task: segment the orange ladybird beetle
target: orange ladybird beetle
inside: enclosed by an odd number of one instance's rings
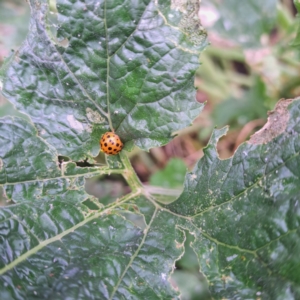
[[[118,135],[113,132],[106,132],[106,133],[102,135],[102,137],[100,141],[101,150],[105,153],[109,155],[115,155],[119,153],[122,149],[123,148],[123,144]]]

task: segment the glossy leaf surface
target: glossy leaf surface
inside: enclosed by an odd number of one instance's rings
[[[139,182],[124,151],[120,155],[107,158],[107,166],[80,167],[72,161],[58,160],[62,154],[73,159],[82,159],[99,151],[98,139],[101,134],[112,126],[126,142],[133,142],[145,149],[168,142],[172,132],[189,124],[201,107],[195,102],[192,81],[193,71],[198,63],[198,51],[203,45],[201,35],[194,35],[195,23],[188,23],[186,16],[180,21],[184,10],[189,12],[190,7],[180,7],[179,3],[141,1],[75,1],[59,0],[57,4],[57,20],[48,12],[46,2],[32,1],[31,33],[22,48],[5,67],[4,92],[19,110],[27,114],[33,122],[15,117],[0,118],[0,182],[3,195],[10,205],[0,209],[0,299],[179,299],[180,294],[172,285],[169,278],[177,260],[184,254],[185,229],[195,236],[192,246],[198,257],[201,270],[206,277],[212,298],[225,298],[300,299],[299,258],[299,207],[300,181],[299,166],[300,100],[286,101],[271,116],[273,124],[260,135],[240,147],[231,159],[219,160],[216,148],[217,140],[226,133],[226,129],[215,130],[202,158],[191,173],[186,176],[184,190],[180,197],[169,205],[163,205]],[[122,174],[132,192],[107,205],[85,192],[85,178],[104,174]],[[46,27],[50,20],[60,27]]]
[[[298,253],[299,229],[299,138],[300,100],[281,102],[284,113],[280,115],[278,108],[272,116],[284,131],[268,142],[257,143],[258,137],[240,147],[231,159],[219,160],[215,146],[218,139],[226,132],[226,128],[215,131],[203,157],[193,171],[187,175],[183,193],[175,202],[164,207],[149,196],[142,196],[143,188],[138,186],[136,181],[132,186],[133,192],[114,203],[91,210],[83,203],[89,196],[82,190],[78,190],[79,181],[72,186],[61,182],[67,178],[56,181],[57,187],[51,185],[52,180],[47,181],[46,193],[40,193],[39,198],[32,194],[34,202],[29,202],[29,191],[38,191],[39,180],[32,181],[33,187],[10,194],[11,185],[3,185],[6,192],[17,204],[1,209],[1,265],[1,298],[10,297],[23,299],[37,295],[62,299],[67,295],[75,299],[96,298],[110,299],[135,298],[171,299],[178,296],[169,284],[168,277],[174,266],[174,261],[183,254],[184,230],[188,230],[196,237],[192,246],[198,256],[201,270],[208,279],[212,297],[255,297],[260,294],[264,299],[297,299],[299,295],[299,257]],[[130,172],[125,157],[120,157],[126,171],[124,175],[130,183]],[[77,176],[77,180],[82,180],[82,176]],[[289,111],[285,109],[290,102]]]
[[[300,295],[299,267],[300,263],[298,253],[299,245],[299,194],[300,186],[299,157],[300,143],[299,136],[300,104],[299,100],[291,104],[289,114],[284,110],[291,101],[287,100],[279,102],[276,112],[269,116],[270,127],[265,127],[256,138],[240,146],[232,158],[225,160],[220,160],[215,147],[218,139],[226,133],[226,128],[215,131],[208,146],[204,149],[205,155],[199,162],[192,172],[187,174],[184,191],[177,201],[171,204],[167,208],[176,213],[189,218],[192,225],[191,229],[196,237],[193,247],[199,258],[201,270],[207,277],[211,285],[212,294],[218,298],[223,297],[231,298],[233,294],[239,298],[260,296],[264,299],[297,299]],[[268,142],[269,134],[273,135],[272,140]],[[278,136],[279,130],[285,130]]]
[[[13,60],[4,77],[4,94],[19,110],[28,114],[39,131],[42,138],[57,149],[58,153],[76,160],[84,158],[88,155],[96,155],[99,148],[98,143],[99,137],[106,131],[115,130],[124,142],[132,141],[144,150],[165,144],[171,140],[172,132],[188,126],[199,113],[203,105],[196,103],[192,77],[199,64],[199,54],[205,43],[205,34],[198,30],[199,34],[198,40],[192,39],[186,28],[175,27],[166,19],[165,14],[172,15],[169,4],[155,5],[154,1],[86,1],[57,0],[56,5],[57,11],[49,11],[46,1],[31,1],[32,15],[28,37],[19,51],[14,55]],[[181,14],[176,13],[176,21]]]

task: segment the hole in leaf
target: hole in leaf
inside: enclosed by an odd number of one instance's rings
[[[63,163],[70,162],[71,162],[75,163],[77,167],[93,167],[97,165],[89,162],[87,158],[81,161],[72,161],[69,157],[63,156],[58,156],[58,161],[60,169],[61,168]],[[101,165],[106,165],[106,163],[102,161],[101,162],[101,163],[96,162],[98,166]]]
[[[69,157],[65,156],[58,156],[58,161],[60,169],[62,164],[62,163],[71,161]]]
[[[95,204],[95,200],[91,199],[87,199],[86,201],[82,202],[83,204],[87,206],[90,210],[99,210],[99,206],[98,206],[96,202]]]
[[[186,299],[199,300],[197,299],[206,300],[211,299],[208,288],[207,280],[199,270],[200,269],[196,254],[190,245],[194,241],[194,237],[187,231],[185,231],[186,237],[184,246],[185,248],[185,252],[181,259],[176,262],[176,269],[171,276],[172,280],[181,292],[181,298]]]
[[[91,167],[95,165],[90,163],[89,163],[87,158],[86,160],[85,158],[85,160],[77,162],[75,162],[78,167]]]
[[[121,175],[114,174],[112,175],[107,175],[99,177],[99,176],[91,178],[86,179],[85,188],[87,193],[96,197],[101,204],[106,205],[112,203],[123,196],[131,192],[131,189]]]

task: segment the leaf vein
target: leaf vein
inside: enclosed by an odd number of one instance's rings
[[[62,239],[65,236],[73,232],[78,228],[95,219],[98,218],[107,212],[108,212],[113,208],[119,206],[121,202],[122,203],[127,201],[139,195],[141,191],[136,191],[138,192],[128,194],[121,200],[112,204],[112,205],[107,207],[106,209],[96,213],[73,226],[66,230],[46,240],[42,241],[42,242],[25,253],[21,255],[16,259],[1,269],[0,270],[0,275],[1,275],[17,266],[20,263],[25,260],[32,255],[33,255],[48,245],[52,243]]]
[[[157,213],[157,207],[156,207],[154,212],[149,223],[146,227],[144,231],[144,235],[142,240],[139,246],[136,251],[131,258],[129,262],[114,288],[110,297],[109,300],[112,300],[117,290],[125,275],[132,263],[139,253],[143,245],[144,244],[150,228],[154,220]]]

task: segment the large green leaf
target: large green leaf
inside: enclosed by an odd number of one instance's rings
[[[169,276],[184,251],[185,231],[190,231],[195,237],[192,246],[198,257],[201,270],[208,280],[211,294],[213,298],[248,299],[300,299],[299,258],[299,198],[300,182],[299,165],[300,101],[296,100],[287,108],[290,101],[280,103],[264,130],[239,148],[231,159],[219,160],[215,145],[227,129],[215,130],[204,155],[192,172],[187,174],[183,194],[169,205],[160,204],[170,195],[160,195],[159,200],[139,182],[124,151],[118,156],[107,158],[107,166],[80,167],[71,161],[57,161],[60,154],[78,159],[97,153],[99,135],[112,126],[126,142],[132,141],[145,149],[168,142],[172,132],[188,124],[201,108],[193,99],[191,75],[198,62],[196,50],[202,47],[201,34],[194,34],[200,28],[195,21],[195,3],[182,7],[181,2],[155,1],[57,1],[57,21],[49,14],[45,3],[31,0],[32,14],[30,33],[21,50],[5,66],[4,93],[20,110],[28,115],[32,122],[15,117],[0,118],[0,182],[3,195],[12,203],[0,209],[0,299],[179,299],[179,292],[172,288]],[[132,192],[107,205],[86,193],[84,189],[86,177],[113,173],[121,174],[127,181]],[[50,20],[59,24],[57,32],[47,25]]]
[[[286,107],[291,101],[280,102],[275,113],[271,113],[269,123],[262,132],[240,147],[232,158],[220,161],[216,149],[216,142],[226,132],[226,128],[215,131],[203,157],[193,171],[187,174],[184,193],[174,202],[166,206],[161,205],[138,184],[125,156],[121,155],[120,163],[124,165],[124,176],[131,185],[133,191],[118,201],[91,211],[84,203],[89,196],[80,190],[66,198],[69,186],[61,184],[55,189],[53,185],[45,190],[50,194],[38,198],[27,192],[15,194],[19,203],[1,209],[1,299],[24,299],[35,297],[57,299],[100,299],[168,299],[177,298],[167,279],[174,266],[174,261],[183,254],[184,230],[189,230],[195,237],[193,247],[198,256],[201,269],[209,281],[212,296],[217,298],[253,298],[260,296],[264,299],[298,299],[300,294],[299,269],[299,194],[300,181],[299,166],[300,100],[291,103],[288,113]],[[10,185],[3,185],[6,191],[10,191]],[[31,203],[28,194],[35,198]],[[11,199],[15,201],[13,193]]]
[[[99,149],[98,139],[106,131],[114,129],[124,142],[134,141],[140,148],[147,150],[154,146],[159,146],[170,141],[172,133],[190,124],[199,113],[203,105],[196,103],[192,77],[199,63],[199,51],[205,46],[205,33],[199,33],[199,28],[179,27],[169,24],[166,15],[176,14],[176,21],[181,14],[171,9],[168,2],[157,5],[152,0],[138,1],[83,1],[56,0],[57,14],[56,24],[49,16],[46,0],[30,1],[32,12],[29,35],[20,50],[15,54],[13,62],[8,69],[4,78],[4,94],[19,110],[28,114],[44,139],[57,149],[58,153],[76,159],[81,159],[89,155],[96,155]],[[196,30],[199,36],[197,40],[191,32]],[[57,34],[52,32],[57,28]]]
[[[55,201],[32,204],[21,204],[2,211],[2,223],[10,232],[3,247],[2,264],[13,264],[15,268],[11,270],[4,268],[5,273],[1,278],[1,299],[17,299],[36,296],[39,298],[64,299],[131,299],[169,299],[176,294],[170,288],[167,278],[173,264],[173,257],[178,256],[182,249],[177,249],[175,243],[177,236],[174,221],[165,222],[164,214],[159,214],[152,204],[140,197],[133,201],[146,207],[151,218],[144,230],[135,225],[121,216],[122,210],[116,210],[112,207],[89,216],[85,218],[83,207],[67,201]],[[159,244],[154,241],[163,235],[164,230],[168,230],[170,237],[161,240]],[[2,233],[3,238],[7,237]]]
[[[215,131],[208,146],[204,149],[205,155],[194,169],[186,178],[185,190],[176,202],[170,204],[167,208],[173,212],[189,219],[191,224],[190,229],[196,237],[193,247],[198,255],[201,269],[210,282],[211,293],[218,298],[224,297],[229,298],[254,298],[258,296],[264,299],[298,299],[300,295],[299,251],[300,247],[299,231],[300,211],[299,203],[300,197],[300,162],[299,158],[300,142],[299,136],[300,130],[300,100],[296,101],[291,105],[290,112],[285,111],[291,100],[280,101],[275,111],[270,115],[268,125],[248,142],[240,146],[232,158],[225,160],[219,160],[215,142],[226,133],[226,128]]]

